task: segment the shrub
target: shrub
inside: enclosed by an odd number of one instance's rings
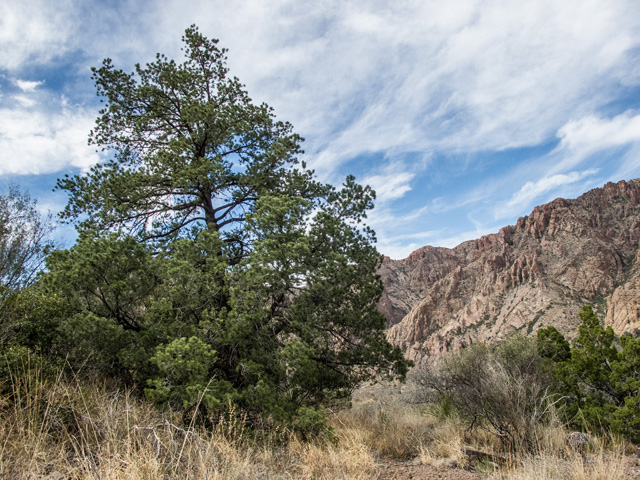
[[[545,368],[543,359],[537,354],[535,340],[516,334],[495,347],[484,344],[476,344],[464,350],[450,354],[438,362],[434,362],[414,372],[413,381],[418,385],[423,401],[438,405],[451,404],[447,409],[455,408],[461,419],[468,423],[468,429],[483,428],[494,434],[511,450],[534,447],[536,426],[546,418],[552,403],[547,391],[550,380]]]

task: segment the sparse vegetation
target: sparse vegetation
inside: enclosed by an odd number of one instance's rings
[[[413,380],[420,387],[417,391],[419,401],[433,405],[445,405],[450,403],[459,416],[469,429],[484,429],[494,435],[511,451],[530,451],[535,448],[540,425],[548,421],[554,403],[548,392],[550,377],[545,371],[543,358],[537,354],[535,340],[520,335],[514,335],[494,348],[484,344],[476,344],[458,353],[454,353],[414,371]]]

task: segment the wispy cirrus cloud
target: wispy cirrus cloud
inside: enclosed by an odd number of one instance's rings
[[[311,4],[290,1],[248,2],[242,6],[216,4],[217,16],[198,18],[202,30],[220,38],[230,49],[230,64],[255,97],[273,105],[280,116],[291,121],[308,140],[306,147],[314,167],[327,176],[360,155],[381,152],[470,152],[516,148],[546,142],[573,116],[592,112],[616,97],[619,85],[638,85],[640,71],[629,66],[635,63],[639,44],[640,6],[628,1],[542,1],[509,4],[499,1],[460,0],[453,9],[449,2],[407,1],[390,4],[386,2],[326,2]],[[192,12],[173,2],[168,2],[154,13],[163,42],[193,20]]]
[[[551,137],[577,113],[588,115],[614,98],[619,84],[639,85],[640,71],[630,67],[638,58],[640,6],[630,1],[550,1],[505,4],[499,1],[460,0],[454,10],[448,2],[347,2],[332,1],[312,4],[282,0],[266,4],[256,1],[236,3],[195,1],[187,7],[178,1],[165,0],[145,15],[137,15],[143,7],[127,1],[96,14],[89,6],[71,0],[57,5],[54,13],[46,2],[29,1],[30,6],[5,6],[6,47],[4,64],[14,66],[79,49],[90,62],[108,55],[127,65],[151,59],[157,50],[179,57],[178,39],[185,27],[196,21],[207,35],[221,38],[221,43],[230,48],[230,65],[256,99],[274,105],[279,116],[291,121],[308,140],[307,145],[311,164],[328,178],[361,154],[381,152],[470,152],[507,149],[536,144]],[[29,38],[20,48],[11,46],[21,38]]]
[[[607,118],[593,114],[568,122],[560,128],[557,135],[560,139],[559,146],[549,155],[559,160],[552,169],[552,171],[561,171],[578,165],[592,156],[616,149],[629,147],[640,143],[640,112],[629,110],[611,118]]]
[[[531,165],[524,165],[502,179],[502,189],[508,191],[508,185],[514,185],[514,177],[525,179],[517,191],[511,193],[509,197],[496,203],[493,213],[494,219],[508,218],[523,214],[535,205],[549,201],[559,196],[576,196],[588,189],[600,186],[605,181],[616,181],[639,173],[640,161],[638,157],[640,150],[640,114],[634,110],[629,110],[609,118],[601,115],[589,115],[569,121],[559,128],[556,135],[559,141],[555,148]]]
[[[524,209],[534,206],[536,201],[540,199],[542,196],[551,192],[555,192],[561,187],[578,182],[599,172],[595,169],[578,172],[571,172],[567,174],[557,174],[543,177],[535,181],[527,181],[506,203],[499,206],[494,212],[495,219],[499,219],[519,214]]]
[[[411,182],[414,178],[416,174],[407,171],[405,167],[395,162],[391,162],[383,168],[379,169],[375,174],[364,177],[361,181],[361,183],[372,186],[376,193],[377,204],[384,204],[397,199],[401,198],[412,189]]]

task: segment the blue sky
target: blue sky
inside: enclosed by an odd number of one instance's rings
[[[607,182],[640,177],[640,2],[619,0],[514,0],[282,1],[158,1],[26,0],[0,3],[0,188],[12,182],[28,190],[44,210],[58,211],[66,202],[65,194],[50,192],[58,176],[84,171],[105,158],[86,145],[99,108],[89,69],[111,56],[116,66],[132,72],[134,63],[152,61],[157,51],[179,59],[183,29],[193,23],[228,49],[230,73],[240,78],[255,101],[268,103],[306,139],[304,158],[323,180],[338,184],[349,172],[375,188],[379,196],[369,222],[377,230],[379,251],[396,259],[423,245],[452,246],[511,224],[534,207],[560,196],[571,198]],[[73,236],[60,230],[67,242]]]

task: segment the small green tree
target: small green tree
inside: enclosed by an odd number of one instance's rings
[[[554,391],[561,397],[567,417],[576,427],[586,427],[597,430],[611,430],[625,435],[633,441],[640,441],[640,424],[635,420],[640,414],[638,395],[640,391],[640,340],[629,337],[623,337],[618,341],[611,327],[604,328],[590,306],[585,306],[580,314],[582,322],[578,330],[578,334],[571,348],[567,350],[568,343],[553,326],[538,330],[538,350],[543,356],[551,359],[554,363]]]

